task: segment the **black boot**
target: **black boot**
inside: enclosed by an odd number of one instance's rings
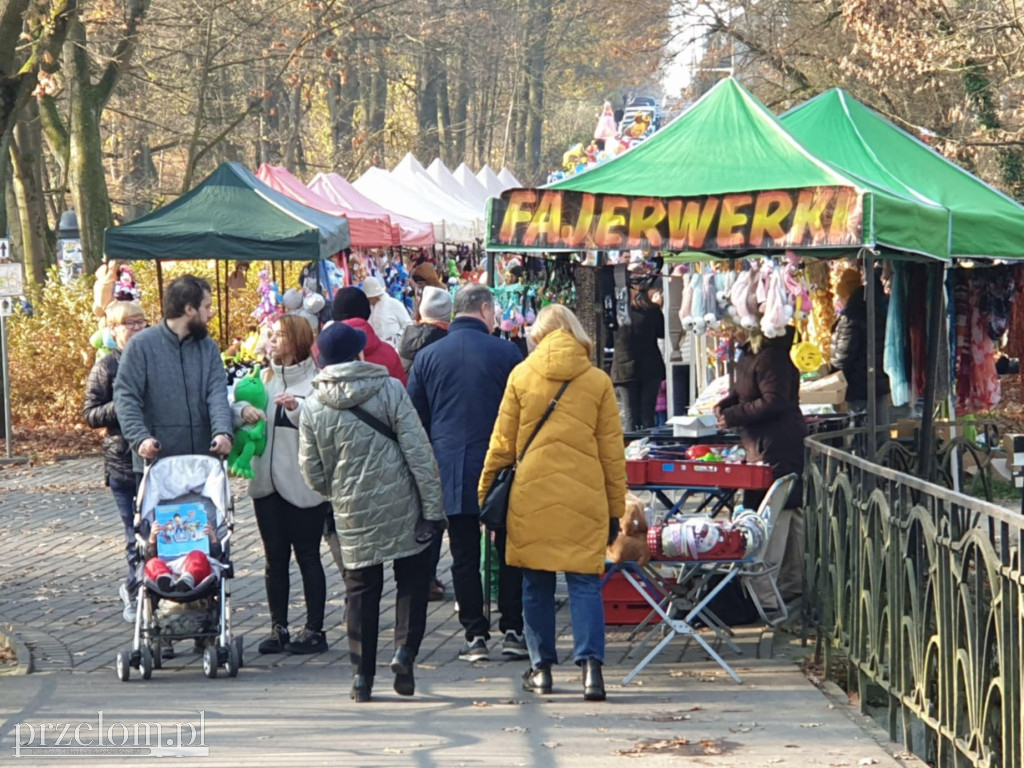
[[[606,697],[602,671],[602,662],[596,659],[586,659],[582,665],[582,674],[584,690],[584,699],[588,701],[604,701]]]
[[[415,658],[406,646],[401,646],[396,651],[390,666],[391,670],[395,674],[394,689],[399,695],[408,696],[413,696],[415,692],[414,669]]]
[[[356,673],[354,678],[350,696],[353,701],[360,703],[370,702],[373,679]]]
[[[529,668],[523,675],[523,690],[538,694],[552,694],[552,676],[550,666],[543,666],[538,668]]]

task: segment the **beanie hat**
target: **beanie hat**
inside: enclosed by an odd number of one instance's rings
[[[354,360],[365,347],[367,339],[366,334],[341,322],[333,322],[322,330],[317,339],[317,365],[321,368]]]
[[[859,270],[852,268],[847,268],[840,276],[834,291],[836,297],[843,303],[847,303],[855,291],[863,285]]]
[[[440,288],[428,285],[423,291],[419,309],[420,317],[427,321],[444,322],[450,322],[453,306],[453,302],[449,292]]]
[[[363,281],[362,288],[363,291],[368,298],[372,298],[380,296],[385,293],[385,288],[383,284],[378,278],[370,276]]]
[[[340,289],[335,296],[332,309],[332,316],[335,321],[341,321],[349,318],[356,317],[366,320],[370,318],[371,310],[370,305],[366,294],[358,288],[349,286]]]

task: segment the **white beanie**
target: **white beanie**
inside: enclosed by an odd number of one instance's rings
[[[438,322],[450,322],[453,305],[451,296],[448,291],[432,286],[428,286],[423,289],[419,310],[420,315],[423,320]]]
[[[377,277],[369,276],[363,281],[362,288],[363,291],[368,298],[372,298],[383,295],[385,292],[385,288],[383,284]]]

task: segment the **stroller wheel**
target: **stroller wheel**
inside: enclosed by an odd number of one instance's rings
[[[118,651],[115,666],[118,679],[126,683],[130,677],[130,661],[132,649],[129,647]]]
[[[156,640],[151,645],[151,651],[153,662],[153,669],[158,670],[162,669],[162,645],[160,641]]]
[[[228,647],[226,667],[227,671],[229,677],[236,677],[241,666],[241,657],[238,643],[232,642]]]
[[[153,653],[148,643],[141,646],[140,667],[143,680],[147,680],[151,678],[154,666]]]
[[[237,636],[232,639],[232,644],[237,650],[238,668],[244,668],[243,643],[243,637]]]
[[[207,645],[203,654],[203,671],[207,678],[212,679],[217,677],[219,663],[217,650],[215,646],[211,645]]]

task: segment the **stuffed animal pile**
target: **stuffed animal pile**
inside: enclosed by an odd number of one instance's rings
[[[648,528],[645,512],[645,505],[639,498],[631,493],[627,493],[625,512],[620,521],[620,528],[618,536],[607,548],[606,557],[610,562],[619,563],[630,561],[634,561],[641,567],[647,564],[651,558],[651,552],[648,546],[647,537]]]

